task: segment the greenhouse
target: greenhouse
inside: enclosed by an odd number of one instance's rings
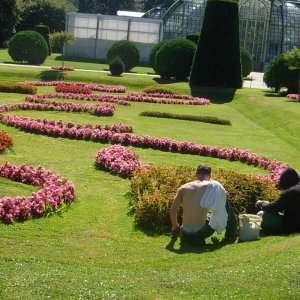
[[[268,63],[272,57],[295,46],[300,45],[300,2],[296,1],[262,0],[240,0],[239,4],[240,20],[240,38],[241,46],[245,47],[251,54],[253,58],[254,68],[256,70],[262,71],[266,63]],[[206,3],[206,0],[177,0],[170,6],[166,6],[162,5],[145,13],[144,17],[148,17],[152,19],[159,19],[163,20],[163,31],[164,39],[171,39],[185,36],[189,33],[200,32],[202,25]]]
[[[162,39],[163,23],[161,19],[154,19],[133,17],[115,16],[93,14],[71,13],[67,13],[66,22],[66,30],[75,36],[75,42],[71,44],[67,44],[64,50],[64,54],[68,56],[75,56],[99,59],[105,59],[109,47],[115,42],[121,40],[129,40],[137,43],[140,49],[140,53],[141,61],[148,61],[151,48]]]

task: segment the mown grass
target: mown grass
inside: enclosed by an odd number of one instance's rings
[[[296,284],[300,281],[299,264],[300,235],[264,237],[260,241],[228,245],[212,240],[204,247],[180,248],[179,241],[174,241],[168,236],[150,236],[134,227],[133,220],[128,214],[128,201],[125,196],[130,186],[130,181],[96,169],[94,165],[94,157],[98,150],[109,145],[97,143],[50,137],[28,133],[0,124],[0,130],[4,130],[14,138],[15,145],[11,151],[0,156],[1,163],[7,160],[15,164],[42,165],[74,182],[77,194],[76,202],[60,216],[55,215],[12,225],[0,224],[0,299],[206,299],[299,299],[300,291]],[[19,111],[14,113],[19,115],[70,121],[78,123],[111,123],[122,122],[132,124],[135,133],[191,141],[198,143],[228,147],[238,147],[283,161],[300,170],[299,152],[300,148],[300,118],[299,103],[289,101],[282,97],[267,97],[265,91],[250,89],[243,89],[236,91],[231,102],[225,90],[199,89],[193,93],[205,93],[214,103],[209,106],[166,105],[140,103],[134,103],[129,107],[117,105],[114,117],[101,118],[82,113]],[[134,148],[143,162],[159,166],[170,165],[196,165],[204,161],[215,167],[222,167],[256,175],[265,171],[244,164],[216,159]],[[125,84],[129,90],[141,90],[144,86],[158,84],[152,77],[125,75],[117,79],[105,73],[75,72],[67,73],[67,80],[75,80],[116,84]],[[209,115],[231,120],[233,126],[222,126],[188,121],[144,118],[138,115],[144,110],[199,115]],[[36,69],[9,67],[0,67],[0,77],[2,81],[7,80],[17,81],[37,79],[40,70]],[[0,93],[0,103],[14,103],[23,101],[23,95]],[[2,180],[0,184],[13,194],[26,194],[29,190],[18,183],[16,190],[13,184],[6,185],[6,180]],[[191,93],[188,83],[169,83],[168,87],[177,92]],[[41,93],[52,88],[41,88],[37,89]]]

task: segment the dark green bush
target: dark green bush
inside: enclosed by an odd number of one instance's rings
[[[209,123],[213,124],[226,125],[231,125],[231,123],[229,120],[221,119],[216,117],[208,116],[200,116],[186,115],[176,114],[161,112],[145,111],[147,112],[141,112],[140,115],[143,116],[153,117],[162,118],[166,118],[183,120],[194,121]]]
[[[131,212],[134,216],[135,224],[142,228],[149,230],[154,230],[159,233],[165,230],[170,230],[170,225],[169,210],[178,188],[186,182],[195,180],[195,168],[183,166],[173,166],[164,168],[160,167],[153,167],[143,170],[139,169],[135,171],[134,175],[131,180],[130,201]],[[272,201],[278,196],[278,190],[266,180],[258,179],[253,176],[225,170],[221,169],[214,169],[212,174],[214,179],[220,181],[224,186],[228,193],[228,199],[233,209],[237,213],[256,213],[255,202],[260,199]]]
[[[163,78],[169,79],[169,78],[173,77],[177,80],[186,80],[189,76],[193,59],[196,49],[196,45],[189,40],[183,39],[175,39],[169,41],[161,46],[160,50],[156,53],[156,70],[159,75]]]
[[[190,33],[186,35],[186,39],[190,40],[196,44],[194,45],[197,45],[199,40],[200,34],[200,32],[196,32],[194,33]]]
[[[35,31],[36,31],[42,35],[46,41],[47,42],[48,50],[48,55],[51,55],[51,49],[49,37],[49,27],[45,25],[36,25],[35,27]]]
[[[25,61],[29,63],[29,64],[33,64],[37,65],[41,64],[46,60],[48,53],[48,47],[46,41],[42,35],[35,31],[28,30],[24,31],[21,31],[15,34],[9,41],[9,45],[8,52],[11,57],[14,61],[20,61],[18,62]]]
[[[241,67],[242,75],[243,77],[247,77],[252,71],[253,63],[251,55],[248,50],[244,49],[246,48],[241,47],[240,49],[241,57]]]
[[[157,86],[158,87],[154,86],[146,86],[142,91],[142,92],[147,93],[161,93],[170,94],[174,94],[174,92],[169,89],[163,87]]]
[[[125,67],[123,62],[119,56],[117,56],[110,61],[109,65],[109,69],[112,75],[115,76],[120,76],[124,71]]]
[[[242,84],[240,53],[239,26],[238,2],[231,1],[209,0],[207,3],[200,37],[191,72],[190,83],[195,85],[216,87],[241,88]]]
[[[277,93],[281,88],[286,87],[289,93],[298,93],[298,70],[290,70],[288,66],[287,62],[283,54],[280,54],[272,59],[270,63],[267,66],[263,79],[267,86],[271,88],[274,88]]]
[[[163,45],[167,42],[168,42],[168,40],[164,40],[162,41],[161,41],[154,45],[150,52],[149,58],[149,62],[150,66],[154,69],[155,72],[157,72],[156,69],[156,55],[157,53]]]
[[[36,94],[37,92],[37,88],[34,86],[27,85],[10,82],[0,82],[0,92],[11,93],[30,94]]]
[[[118,56],[120,57],[124,64],[125,69],[126,73],[139,64],[140,57],[140,53],[137,44],[131,41],[123,40],[121,41],[115,42],[109,49],[107,53],[107,59],[108,65],[112,59]]]

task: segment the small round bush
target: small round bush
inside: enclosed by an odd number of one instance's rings
[[[140,57],[140,53],[137,44],[131,41],[124,40],[116,42],[109,48],[109,49],[107,53],[107,60],[110,65],[111,60],[116,57],[119,56],[122,61],[123,61],[125,69],[126,72],[130,71],[133,68],[139,64]]]
[[[156,55],[157,53],[164,44],[168,42],[168,40],[165,40],[161,41],[154,45],[150,52],[149,58],[149,62],[150,66],[154,69],[155,73],[156,71],[157,73],[155,65],[156,61]]]
[[[169,41],[160,48],[156,55],[156,65],[157,73],[163,78],[168,79],[174,76],[178,80],[186,80],[190,73],[193,60],[196,49],[196,45],[192,41],[185,39],[175,39]]]
[[[196,46],[198,43],[199,38],[200,36],[200,32],[196,32],[194,33],[190,33],[186,35],[186,39],[190,40],[195,43]]]
[[[270,63],[267,66],[263,79],[267,86],[275,89],[275,92],[278,92],[282,87],[286,87],[289,93],[298,92],[298,70],[290,70],[288,66],[287,62],[283,54],[280,54],[272,59]]]
[[[115,76],[120,76],[124,71],[125,67],[123,62],[119,56],[117,56],[110,61],[109,65],[109,69],[112,75]]]
[[[240,50],[241,58],[241,62],[242,76],[245,77],[246,77],[251,73],[252,69],[252,59],[251,55],[248,50],[244,49],[246,48],[241,47]]]
[[[46,60],[48,53],[48,47],[46,41],[42,35],[35,31],[28,30],[24,31],[21,31],[15,34],[9,41],[9,45],[8,52],[11,57],[14,61],[24,61],[30,63],[28,64],[33,64],[37,65],[41,64]]]

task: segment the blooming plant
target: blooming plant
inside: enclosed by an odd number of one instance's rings
[[[70,71],[74,71],[74,68],[73,67],[59,66],[52,66],[51,69],[55,70]]]
[[[135,169],[142,167],[142,165],[139,160],[139,156],[131,150],[119,145],[112,145],[112,146],[100,150],[97,154],[95,158],[95,163],[97,167],[109,170],[113,173],[121,175],[125,177],[130,177]]]
[[[70,181],[65,181],[63,178],[40,166],[36,168],[24,165],[16,166],[7,162],[0,166],[0,176],[11,180],[21,182],[26,184],[42,186],[40,190],[32,193],[29,197],[22,196],[18,196],[14,198],[7,196],[3,197],[0,201],[0,221],[7,223],[12,223],[15,221],[23,221],[33,217],[39,217],[44,215],[47,213],[56,211],[64,205],[68,205],[74,201],[75,195],[74,184]]]
[[[13,145],[13,141],[12,137],[8,136],[4,131],[1,131],[0,134],[0,153],[3,153],[6,149],[10,149]]]
[[[95,91],[107,92],[118,93],[123,93],[127,90],[126,89],[125,87],[121,85],[115,86],[105,85],[93,83],[88,84],[83,82],[75,82],[55,81],[24,81],[26,82],[22,82],[22,84],[37,86],[55,86],[63,84],[65,85],[72,86],[83,86]]]
[[[58,84],[60,85],[56,85],[55,88],[56,92],[68,93],[85,94],[92,94],[92,90],[89,88],[85,86],[79,85],[72,85]]]
[[[300,100],[300,94],[288,94],[287,97],[291,99],[298,100]]]

